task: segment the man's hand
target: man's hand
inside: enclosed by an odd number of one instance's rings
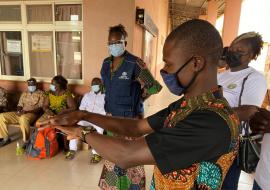
[[[57,129],[58,129],[67,135],[67,139],[69,140],[74,139],[80,139],[82,138],[81,133],[82,135],[82,128],[79,126],[52,126]]]
[[[255,113],[255,114],[251,119],[249,123],[251,127],[252,132],[259,133],[270,133],[270,112],[264,109],[260,108],[259,107],[258,112]]]
[[[233,108],[236,112],[241,122],[242,121],[249,121],[253,115],[257,112],[259,108],[257,106],[249,105],[241,105],[243,106]]]
[[[83,115],[84,117],[84,112],[80,111],[75,111],[67,114],[59,115],[55,116],[40,122],[40,125],[45,127],[46,126],[50,125],[55,126],[73,126],[77,124],[81,119],[82,121]]]
[[[19,117],[20,116],[23,114],[23,108],[19,106],[18,105],[16,113]]]
[[[19,116],[20,116],[27,113],[27,112],[23,110],[19,110],[15,113]]]
[[[38,131],[44,130],[46,128],[54,128],[59,130],[65,134],[67,135],[67,139],[69,140],[74,139],[78,139],[82,138],[82,127],[78,125],[72,126],[68,126],[52,125],[44,125],[40,127],[38,127]]]

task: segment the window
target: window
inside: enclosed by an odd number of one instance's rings
[[[0,32],[0,53],[1,73],[2,75],[6,75],[23,76],[24,74],[23,64],[22,43],[21,32],[15,32]]]
[[[57,61],[57,68],[58,74],[65,76],[70,79],[81,79],[82,77],[82,66],[81,68],[82,61],[81,56],[82,58],[81,36],[81,32],[57,32],[56,35],[56,49],[57,57],[56,55]]]
[[[54,60],[53,41],[53,32],[29,32],[28,38],[29,40],[29,55],[31,76],[36,77],[46,77],[50,78],[54,76],[55,75],[54,66]]]
[[[0,0],[0,79],[19,80],[24,80],[28,78],[33,77],[49,82],[55,75],[60,74],[73,82],[82,81],[82,39],[83,35],[82,12],[82,0],[74,0],[70,3],[64,0],[54,0],[38,1],[34,0],[22,1],[16,1]]]
[[[0,22],[21,22],[21,6],[19,5],[0,5]]]
[[[42,23],[52,23],[53,19],[52,21],[52,5],[27,5],[27,21],[29,24]],[[45,15],[47,16],[44,16]]]
[[[73,5],[56,5],[55,8],[55,21],[81,21],[82,19],[82,8],[80,4],[77,4]]]

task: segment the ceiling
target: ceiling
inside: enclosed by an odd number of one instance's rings
[[[200,14],[201,15],[206,15],[207,13],[207,6],[208,0],[169,0],[169,11],[171,20],[172,28],[176,27],[182,23],[187,21],[191,19],[198,18]],[[219,16],[224,13],[225,4],[225,0],[216,0],[218,3],[218,16]]]

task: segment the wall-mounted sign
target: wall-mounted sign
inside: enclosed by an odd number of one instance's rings
[[[37,35],[33,35],[32,38],[32,52],[51,52],[52,50],[52,37],[50,36]]]
[[[21,53],[22,51],[21,45],[21,41],[17,40],[7,40],[7,52],[10,53]]]
[[[146,9],[141,9],[137,8],[136,11],[136,23],[140,25],[147,30],[154,36],[156,37],[158,35],[158,31],[159,32],[157,27],[151,17],[145,10]]]
[[[71,21],[78,21],[79,19],[79,15],[71,15],[70,19],[71,17]]]
[[[81,52],[74,52],[74,63],[77,64],[81,64]]]

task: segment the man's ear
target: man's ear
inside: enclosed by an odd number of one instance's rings
[[[125,41],[125,46],[127,46],[127,41]]]
[[[201,71],[205,67],[205,63],[206,61],[204,60],[206,59],[201,56],[194,56],[194,70],[197,72]]]

